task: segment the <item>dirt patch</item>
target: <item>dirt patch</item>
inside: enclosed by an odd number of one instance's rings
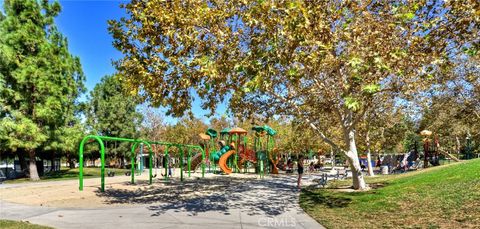
[[[221,192],[230,187],[250,179],[256,179],[257,176],[253,175],[236,174],[228,176],[212,176],[209,173],[206,178],[200,179],[198,174],[189,178],[185,178],[185,182],[180,182],[179,178],[174,178],[167,181],[157,177],[152,185],[148,185],[148,176],[145,174],[136,177],[136,184],[130,184],[130,177],[125,176],[111,177],[106,177],[105,186],[105,192],[100,192],[100,178],[84,179],[84,191],[78,191],[78,180],[74,180],[51,182],[41,182],[2,188],[0,188],[0,198],[5,201],[29,205],[38,206],[68,208],[100,208],[117,207],[149,204],[159,202],[163,202],[173,198],[178,199],[198,198],[204,195],[209,195],[215,192]]]

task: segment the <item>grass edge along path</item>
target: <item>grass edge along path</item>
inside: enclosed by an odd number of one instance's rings
[[[42,225],[32,224],[28,222],[19,221],[7,220],[0,219],[0,228],[5,229],[52,229],[51,227],[43,226]]]
[[[340,192],[338,188],[316,189],[308,188],[302,191],[300,198],[300,205],[309,215],[327,228],[457,228],[478,228],[480,224],[480,159],[467,161],[398,175],[379,176],[372,178],[368,178],[367,183],[375,188],[365,192]],[[333,187],[340,185],[333,183]]]

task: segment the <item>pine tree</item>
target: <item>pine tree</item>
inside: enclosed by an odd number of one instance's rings
[[[29,172],[31,180],[38,180],[39,178],[35,162],[39,152],[47,150],[55,150],[60,129],[71,124],[76,99],[84,90],[84,77],[79,58],[69,54],[67,40],[58,30],[54,23],[54,19],[61,10],[59,2],[50,3],[46,0],[40,2],[32,0],[5,0],[4,5],[4,14],[0,18],[0,133],[0,139],[4,148],[17,152],[27,152],[30,159]]]

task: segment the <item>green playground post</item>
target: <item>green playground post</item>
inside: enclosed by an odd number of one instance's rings
[[[263,178],[265,174],[264,173],[263,160],[260,160],[259,163],[260,168],[259,175],[260,173],[260,178]]]
[[[135,150],[138,143],[137,142],[133,144],[131,150],[131,184],[134,184],[135,181],[134,177],[135,169]]]
[[[139,159],[138,168],[140,175],[142,174],[144,169],[143,160],[143,145],[144,144],[140,143],[140,154]]]
[[[188,154],[187,158],[188,170],[188,177],[191,177],[191,149],[192,148],[188,147]]]
[[[180,149],[180,177],[181,179],[179,180],[183,181],[184,180],[183,175],[183,163],[184,151],[182,146]]]
[[[237,173],[241,172],[238,169],[238,158],[240,142],[241,134],[236,134],[238,135],[236,141],[236,149],[235,147],[236,152],[234,156],[234,163],[233,161],[234,166],[233,170]]]
[[[153,163],[153,150],[151,146],[148,142],[145,142],[149,148],[149,184],[152,184],[153,175],[152,171]]]
[[[164,157],[165,174],[165,181],[168,181],[168,171],[169,163],[168,154],[168,150],[170,146],[170,144],[166,145]]]
[[[263,171],[263,175],[264,177],[267,173],[268,174],[269,167],[267,166],[269,166],[268,161],[269,163],[268,154],[268,145],[266,141],[268,140],[266,139],[264,139],[264,144],[263,146],[265,150],[265,164],[262,166],[264,166]],[[267,137],[268,139],[268,136]]]
[[[202,178],[204,178],[205,174],[205,166],[206,168],[205,161],[205,156],[206,158],[205,152],[201,147],[197,146],[195,147],[199,149],[200,149],[202,154]]]

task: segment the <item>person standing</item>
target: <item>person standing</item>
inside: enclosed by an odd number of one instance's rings
[[[301,188],[301,181],[304,170],[304,161],[303,163],[304,158],[303,155],[300,155],[298,159],[298,163],[297,165],[298,171],[298,175],[297,186],[300,190]]]

